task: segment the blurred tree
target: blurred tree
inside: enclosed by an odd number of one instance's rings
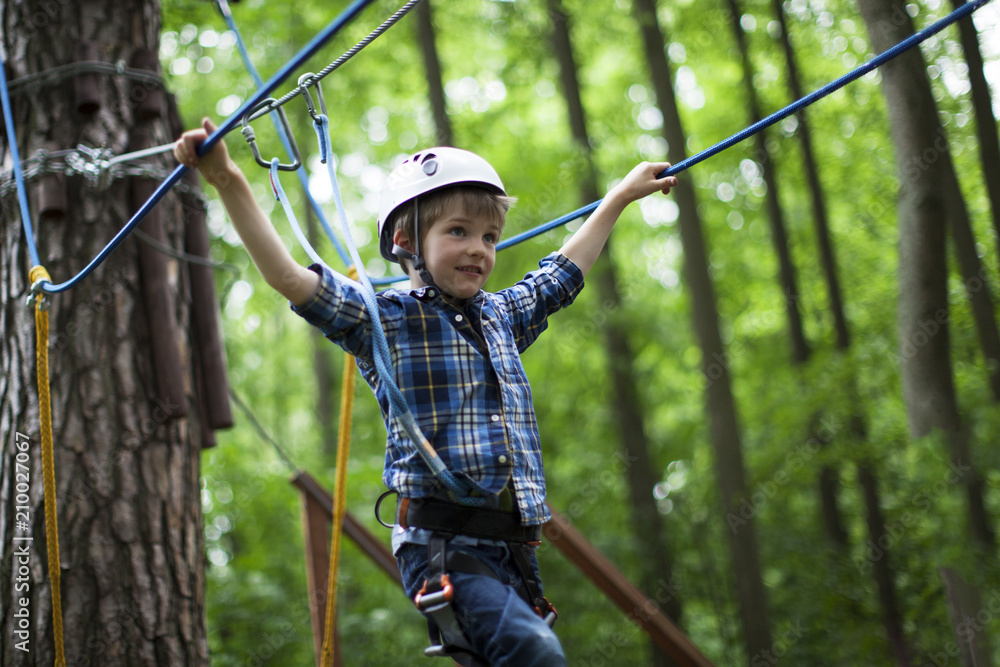
[[[706,416],[710,423],[711,440],[714,447],[717,479],[730,550],[731,565],[736,578],[742,624],[745,655],[748,661],[770,650],[772,644],[766,591],[763,584],[756,533],[752,516],[740,517],[740,503],[748,494],[736,407],[731,388],[731,372],[719,330],[719,317],[714,287],[709,273],[706,247],[694,191],[688,179],[682,177],[673,192],[680,210],[679,223],[684,256],[684,270],[691,301],[695,329],[701,350],[701,367],[705,384]],[[634,9],[638,21],[658,105],[664,116],[663,129],[671,162],[676,164],[684,159],[686,142],[672,85],[673,78],[664,51],[665,40],[657,17],[655,0],[635,0]],[[729,523],[734,517],[738,525]]]
[[[952,459],[957,465],[972,466],[962,480],[967,493],[971,535],[981,544],[993,545],[994,536],[983,498],[984,484],[971,456],[970,427],[962,422],[955,392],[951,361],[945,232],[949,221],[957,239],[960,229],[969,229],[944,133],[938,121],[935,104],[919,50],[911,50],[886,64],[882,71],[882,88],[887,101],[900,179],[898,212],[900,245],[898,322],[902,361],[903,392],[912,435],[919,439],[938,429],[946,434]],[[860,0],[860,6],[874,48],[881,53],[913,32],[913,24],[903,4],[892,0]],[[936,156],[933,160],[925,160],[924,155]]]
[[[771,240],[779,262],[779,281],[785,308],[793,363],[802,364],[808,360],[810,352],[809,345],[804,332],[800,304],[802,297],[798,285],[795,266],[792,256],[786,223],[780,200],[775,158],[768,144],[768,130],[763,130],[749,139],[754,160],[759,167],[766,190],[764,197],[771,234]],[[730,23],[740,56],[744,92],[747,101],[748,125],[759,122],[763,117],[754,81],[755,72],[751,59],[750,49],[741,22],[743,13],[737,0],[728,0]]]
[[[976,127],[983,177],[991,206],[994,235],[998,249],[1000,249],[1000,141],[997,130],[997,119],[992,105],[989,85],[986,80],[983,58],[980,50],[978,34],[972,16],[957,23],[964,54],[967,63],[971,97],[976,119]],[[952,7],[957,9],[965,5],[965,0],[951,0]]]
[[[673,567],[671,551],[653,493],[659,472],[645,429],[646,418],[643,397],[636,378],[631,340],[624,322],[613,314],[622,312],[622,301],[609,242],[603,248],[590,276],[598,290],[601,307],[611,313],[604,328],[604,344],[608,373],[611,379],[610,400],[628,485],[631,536],[621,538],[633,544],[640,556],[641,570],[639,585],[650,596],[662,581],[671,581]],[[560,0],[546,0],[552,28],[551,41],[559,67],[561,87],[567,106],[569,123],[580,159],[579,191],[582,206],[600,199],[585,110],[583,106],[568,17]],[[675,664],[658,645],[650,641],[653,666],[665,667]],[[676,624],[681,622],[682,608],[677,596],[671,596],[664,606],[667,614]]]

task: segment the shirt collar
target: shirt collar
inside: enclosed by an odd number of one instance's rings
[[[481,289],[472,297],[462,302],[458,302],[444,298],[440,289],[434,286],[425,286],[420,288],[410,289],[409,294],[413,297],[424,302],[431,302],[436,301],[449,303],[452,305],[462,308],[472,305],[482,303],[485,297],[484,291]]]

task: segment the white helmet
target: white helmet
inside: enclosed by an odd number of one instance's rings
[[[435,147],[420,151],[410,156],[391,172],[381,193],[377,226],[380,252],[383,258],[394,262],[399,261],[393,251],[392,230],[386,229],[386,222],[397,208],[421,195],[446,186],[464,183],[482,185],[498,190],[499,194],[506,195],[505,190],[498,174],[488,162],[472,152],[452,147]]]

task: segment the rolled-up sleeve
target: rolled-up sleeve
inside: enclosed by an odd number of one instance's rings
[[[519,352],[523,352],[547,327],[548,316],[572,303],[584,286],[583,272],[569,259],[558,253],[552,253],[539,261],[539,269],[528,274],[513,286],[497,293],[512,323],[516,342]]]

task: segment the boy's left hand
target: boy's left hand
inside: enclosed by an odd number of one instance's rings
[[[621,197],[623,206],[659,191],[665,194],[669,194],[671,188],[676,186],[678,181],[674,175],[661,178],[657,176],[670,167],[670,163],[664,162],[642,162],[635,167],[608,193],[608,197]]]

